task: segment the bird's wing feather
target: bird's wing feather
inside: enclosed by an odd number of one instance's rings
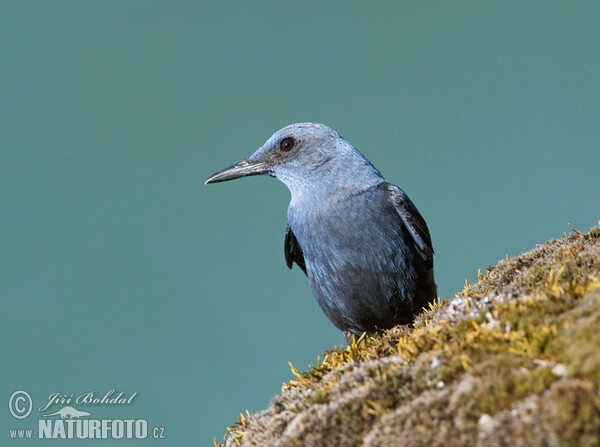
[[[433,263],[433,256],[434,252],[429,231],[426,223],[416,207],[403,190],[396,186],[386,182],[381,185],[381,188],[384,189],[386,195],[395,208],[411,235],[420,254],[425,261]]]
[[[291,270],[294,262],[300,267],[305,274],[307,274],[306,269],[305,262],[302,250],[295,236],[289,226],[286,227],[284,249],[286,264]]]

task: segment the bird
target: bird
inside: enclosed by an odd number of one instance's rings
[[[426,222],[405,192],[390,182],[356,149],[337,132],[324,124],[307,122],[288,125],[274,133],[263,145],[247,159],[214,173],[204,183],[211,184],[256,175],[266,175],[274,177],[286,185],[291,193],[284,239],[284,253],[287,266],[292,269],[294,263],[306,274],[312,291],[320,308],[332,323],[343,332],[349,344],[363,334],[372,335],[398,325],[410,325],[417,313],[437,298],[437,287],[434,279],[433,262],[434,250]]]

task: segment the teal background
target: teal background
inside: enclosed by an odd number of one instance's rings
[[[253,178],[203,187],[207,175],[250,155],[276,130],[291,122],[314,121],[328,123],[365,154],[382,173],[408,193],[429,223],[436,251],[436,275],[441,297],[449,298],[488,265],[523,252],[574,227],[584,231],[598,223],[600,146],[600,5],[596,2],[359,2],[5,1],[0,2],[0,398],[4,403],[17,388],[31,392],[36,408],[28,420],[13,420],[3,402],[0,417],[1,445],[28,444],[8,439],[8,428],[36,427],[38,408],[52,392],[81,394],[88,391],[138,393],[131,408],[78,407],[102,418],[135,417],[166,429],[161,445],[210,445],[242,411],[263,409],[290,377],[288,360],[301,369],[344,339],[322,315],[299,268],[289,272],[283,258],[283,238],[289,192],[272,178]],[[124,441],[105,441],[101,445],[125,445]]]

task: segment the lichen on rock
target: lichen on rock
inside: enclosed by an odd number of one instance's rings
[[[412,328],[396,327],[374,337],[362,337],[347,347],[341,346],[327,352],[306,373],[291,367],[296,379],[283,385],[282,391],[266,410],[240,417],[228,431],[223,442],[224,446],[383,446],[454,445],[517,446],[548,445],[587,446],[600,445],[600,227],[586,234],[576,231],[540,246],[514,259],[507,259],[479,274],[479,282],[465,287],[454,299],[437,303],[418,316]]]

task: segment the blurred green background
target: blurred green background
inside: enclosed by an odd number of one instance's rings
[[[523,252],[574,227],[586,231],[600,219],[600,5],[596,2],[361,2],[5,1],[0,4],[0,355],[0,384],[4,403],[15,389],[29,390],[37,407],[53,392],[121,391],[138,394],[132,408],[98,410],[94,416],[143,418],[166,429],[162,445],[210,445],[242,411],[263,409],[291,376],[288,361],[301,369],[344,339],[319,310],[303,274],[297,268],[289,272],[282,256],[289,192],[272,178],[251,178],[204,188],[206,176],[249,155],[278,129],[291,122],[316,121],[332,126],[369,158],[385,176],[408,192],[429,224],[436,251],[436,276],[441,297],[449,298],[488,265]],[[13,419],[2,403],[0,443],[11,446],[6,430],[37,425],[37,408],[27,422]]]

